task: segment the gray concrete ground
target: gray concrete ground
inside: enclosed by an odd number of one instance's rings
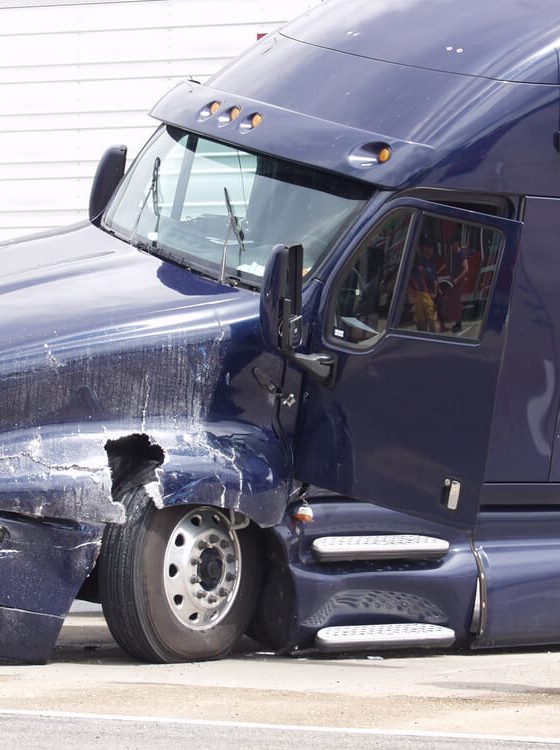
[[[402,732],[520,737],[531,739],[548,738],[547,747],[560,747],[560,649],[537,649],[511,652],[446,654],[348,658],[283,658],[252,650],[247,642],[233,657],[217,662],[170,665],[147,665],[134,662],[113,642],[98,608],[80,604],[67,619],[52,662],[44,666],[0,666],[0,704],[3,732],[9,731],[7,711],[50,711],[49,726],[62,720],[58,712],[133,717],[153,723],[158,719],[246,724],[229,731],[241,733],[240,748],[248,739],[252,724],[290,725],[295,733],[294,745],[303,746],[296,727],[355,728]],[[433,739],[432,744],[419,738],[415,747],[486,747],[482,740]],[[364,747],[393,748],[378,736],[374,746],[370,736],[347,736]],[[346,747],[342,739],[330,736],[331,746]],[[512,739],[499,742],[495,747],[514,747]],[[291,730],[281,730],[287,741]],[[402,742],[394,747],[413,747]],[[9,719],[17,724],[23,717]],[[213,731],[223,734],[218,725]],[[283,746],[274,741],[269,746]]]

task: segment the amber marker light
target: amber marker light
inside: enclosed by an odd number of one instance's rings
[[[260,113],[253,113],[246,116],[240,124],[239,127],[242,132],[248,132],[259,126],[263,122],[264,116]]]
[[[241,108],[238,106],[233,106],[230,110],[229,112],[230,118],[232,121],[237,119],[241,113]]]
[[[314,520],[314,516],[312,508],[308,504],[303,504],[296,509],[292,514],[293,518],[304,523],[309,523]]]
[[[215,100],[210,103],[203,108],[200,113],[200,118],[207,118],[211,116],[217,112],[221,106],[221,102]]]
[[[392,152],[390,148],[391,147],[385,146],[379,150],[378,157],[378,161],[382,164],[386,162],[391,158]]]

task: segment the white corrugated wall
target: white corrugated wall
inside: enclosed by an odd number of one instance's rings
[[[125,142],[132,157],[156,125],[146,114],[156,100],[178,81],[189,76],[202,81],[255,41],[258,33],[266,33],[322,0],[80,0],[27,0],[0,2],[0,240],[78,221],[86,216],[90,184],[99,158],[107,146]]]

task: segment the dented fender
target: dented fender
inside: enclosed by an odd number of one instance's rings
[[[124,510],[120,504],[113,502],[111,495],[111,478],[102,434],[94,432],[83,432],[66,425],[24,430],[3,434],[0,439],[0,512],[8,512],[32,517],[95,523],[124,522]]]
[[[280,522],[287,506],[289,493],[289,465],[284,455],[281,442],[272,430],[267,430],[251,425],[224,422],[203,425],[196,433],[184,435],[177,439],[174,445],[168,446],[159,479],[162,505],[166,506],[188,503],[211,505],[240,512],[262,527],[272,526]]]
[[[289,468],[280,441],[273,431],[242,423],[232,422],[200,423],[191,433],[156,428],[144,433],[110,425],[56,425],[5,434],[0,441],[0,511],[29,517],[86,523],[122,523],[126,520],[124,506],[113,498],[130,486],[144,485],[157,507],[191,503],[214,505],[242,513],[261,526],[270,526],[280,522],[286,507],[289,490]]]

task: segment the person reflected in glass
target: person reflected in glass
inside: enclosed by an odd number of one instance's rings
[[[446,303],[447,310],[446,317],[448,321],[455,321],[450,330],[454,333],[458,333],[462,330],[463,310],[463,305],[462,296],[464,292],[466,279],[468,272],[468,252],[466,248],[462,247],[460,233],[452,238],[449,265],[449,274],[451,286],[450,290],[446,293]]]
[[[437,273],[434,256],[434,243],[428,235],[422,235],[420,239],[420,247],[410,277],[409,288],[413,301],[413,319],[418,331],[436,332],[438,319],[436,305],[438,290]]]

